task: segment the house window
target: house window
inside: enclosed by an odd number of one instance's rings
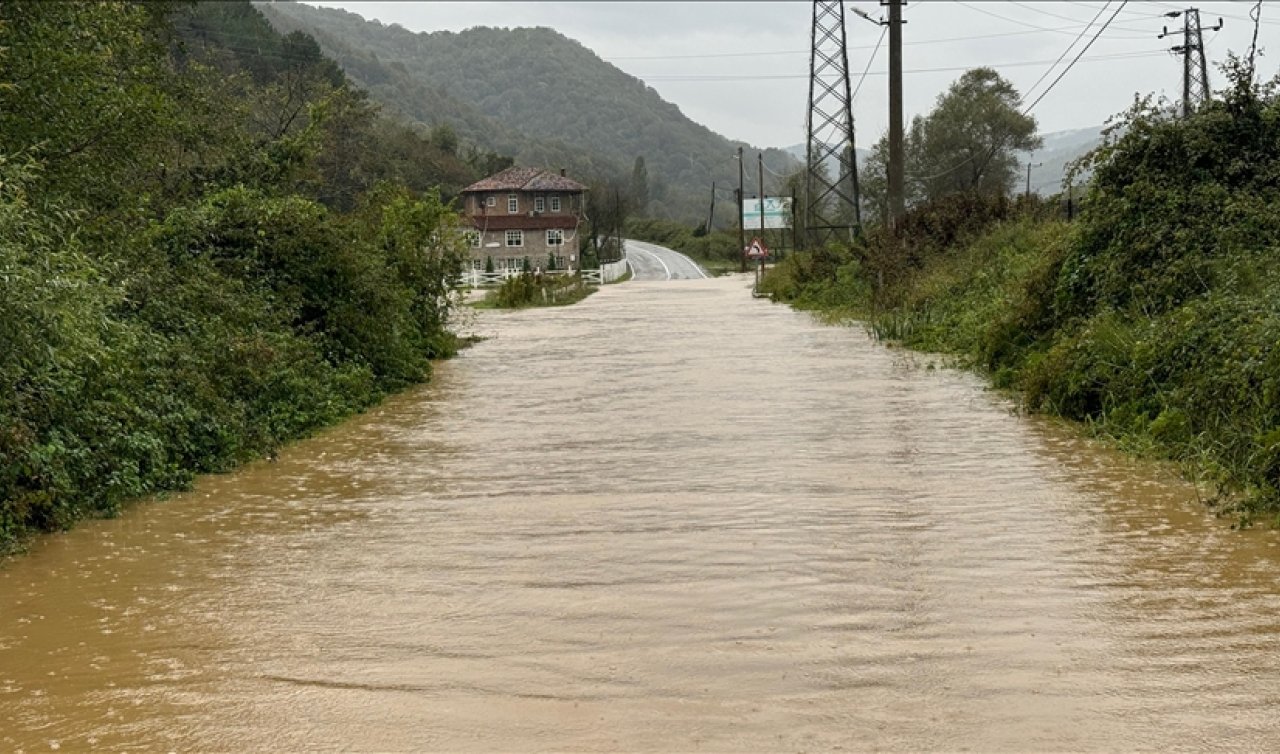
[[[550,199],[550,211],[554,213],[555,212],[561,212],[561,201],[559,196],[552,196]]]
[[[546,244],[550,247],[555,247],[562,246],[564,242],[563,229],[550,229],[546,231]]]
[[[481,248],[481,235],[479,231],[470,230],[465,232],[465,236],[468,243],[471,248]]]
[[[470,266],[471,270],[478,272],[482,272],[484,270],[485,264],[483,260],[477,259],[470,259]]]
[[[518,213],[519,207],[518,196],[514,194],[509,194],[507,201],[508,213]]]
[[[519,230],[507,230],[505,236],[505,245],[508,247],[523,247],[523,231]]]
[[[520,271],[524,269],[524,258],[505,258],[499,261],[499,268],[502,269],[514,271]]]
[[[541,195],[535,198],[534,211],[540,213],[545,211],[545,206],[544,199]]]
[[[496,208],[496,196],[488,196],[485,201],[486,206],[492,208]]]

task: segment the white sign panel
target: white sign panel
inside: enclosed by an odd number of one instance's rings
[[[792,227],[792,197],[763,197],[763,217],[765,229],[783,229]],[[757,229],[761,227],[761,199],[743,199],[743,227],[749,229]]]

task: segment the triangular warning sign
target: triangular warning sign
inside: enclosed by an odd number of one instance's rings
[[[752,239],[750,244],[745,251],[746,256],[750,258],[764,258],[768,256],[768,250],[766,244],[759,238],[757,237]]]

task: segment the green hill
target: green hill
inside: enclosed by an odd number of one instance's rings
[[[722,187],[736,185],[738,168],[732,156],[741,144],[752,158],[758,148],[728,139],[689,119],[645,84],[608,63],[582,45],[548,28],[475,28],[460,32],[417,33],[334,9],[322,9],[296,3],[263,3],[256,5],[281,32],[302,30],[316,38],[323,51],[340,64],[348,76],[387,108],[428,126],[449,125],[464,143],[511,155],[521,164],[566,168],[585,179],[625,185],[637,158],[643,156],[648,174],[648,213],[692,222],[705,217],[712,180]],[[766,166],[785,175],[799,163],[780,149],[765,150]],[[716,214],[727,219],[734,215],[728,201]]]

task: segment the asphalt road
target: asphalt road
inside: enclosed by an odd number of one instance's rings
[[[625,253],[633,271],[633,280],[653,280],[701,279],[709,277],[695,262],[685,255],[671,249],[654,244],[630,239],[624,239]]]

